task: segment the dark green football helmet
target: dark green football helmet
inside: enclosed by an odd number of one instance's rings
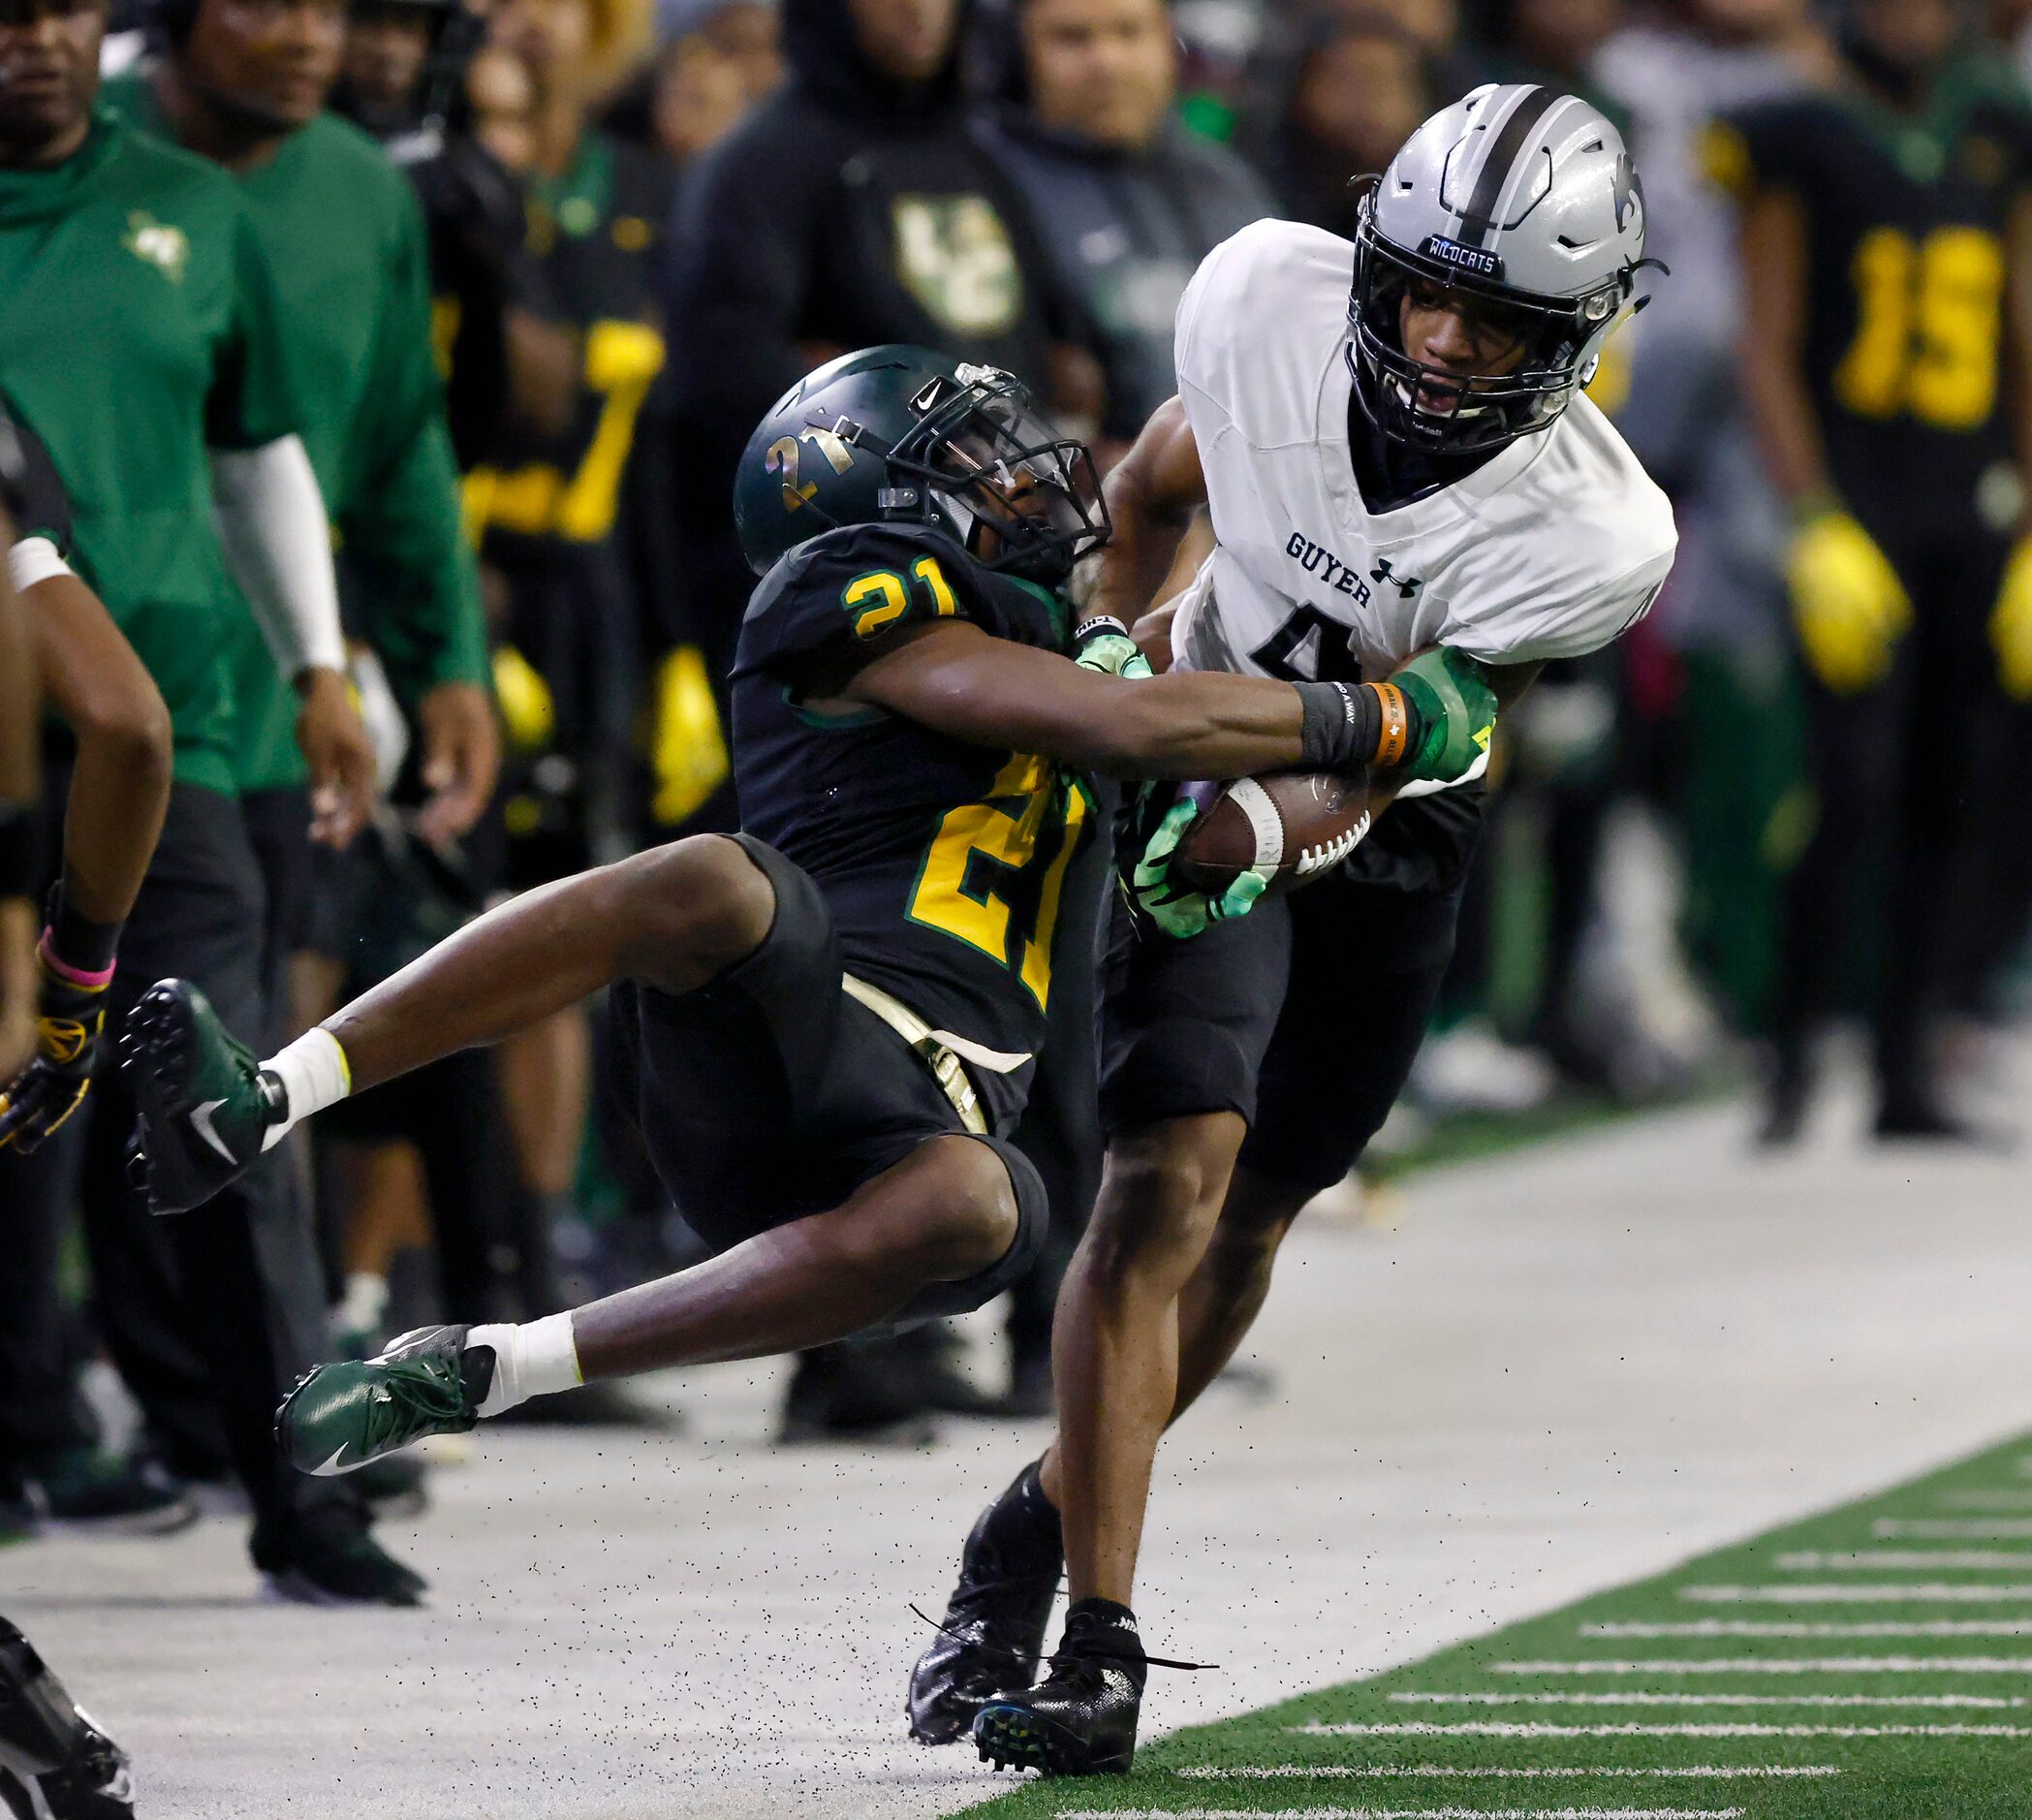
[[[1006,371],[961,363],[925,349],[893,343],[850,354],[824,364],[789,391],[761,422],[743,453],[735,482],[735,512],[744,556],[759,575],[794,547],[837,525],[888,522],[923,523],[944,531],[985,565],[1051,586],[1061,583],[1078,558],[1107,541],[1110,529],[1090,455],[1082,443],[1059,436],[1036,412],[1027,389]]]

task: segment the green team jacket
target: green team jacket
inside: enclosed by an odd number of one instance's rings
[[[457,482],[431,349],[427,252],[421,211],[408,181],[368,136],[328,113],[289,136],[268,163],[235,179],[274,272],[282,302],[280,328],[301,409],[300,432],[332,519],[352,623],[378,652],[398,697],[408,706],[440,682],[489,683],[485,635],[473,554],[462,531]],[[294,740],[295,700],[249,616],[232,659],[241,720],[235,778],[247,791],[301,782],[305,772]],[[130,73],[106,84],[104,102],[137,128],[161,130],[155,97],[144,74]]]
[[[79,152],[48,171],[0,171],[0,378],[13,408],[47,448],[73,508],[73,556],[156,680],[172,716],[177,778],[230,793],[237,787],[238,728],[232,656],[254,631],[249,611],[228,576],[213,523],[207,448],[257,448],[300,428],[296,390],[278,323],[281,307],[269,263],[239,187],[213,166],[100,114]]]

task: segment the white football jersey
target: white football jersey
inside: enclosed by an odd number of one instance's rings
[[[1217,546],[1181,599],[1173,629],[1174,658],[1182,668],[1250,672],[1302,679],[1381,679],[1422,649],[1442,643],[1493,665],[1580,655],[1607,644],[1646,612],[1670,570],[1677,542],[1670,504],[1606,418],[1582,395],[1547,430],[1517,438],[1458,483],[1380,514],[1364,506],[1350,458],[1347,306],[1355,255],[1352,243],[1306,225],[1263,220],[1216,247],[1202,264],[1176,313],[1175,353],[1179,391],[1201,455]]]

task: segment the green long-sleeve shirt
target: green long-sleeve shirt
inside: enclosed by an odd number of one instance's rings
[[[257,448],[300,428],[273,273],[240,188],[213,166],[100,115],[79,152],[52,170],[0,171],[0,377],[12,405],[48,450],[72,506],[75,559],[156,680],[172,718],[177,778],[230,793],[236,787],[239,739],[232,654],[258,632],[227,571],[213,523],[208,448]]]
[[[423,221],[410,185],[372,139],[327,113],[288,137],[269,161],[237,179],[276,276],[283,301],[282,328],[302,405],[301,434],[334,526],[350,618],[380,656],[399,698],[409,704],[440,682],[487,683],[485,638],[474,561],[461,525],[456,477],[430,344],[430,304]],[[293,737],[296,703],[257,634],[238,643],[234,668],[242,703],[238,781],[246,790],[295,783],[304,775]],[[139,127],[161,131],[154,93],[145,75],[131,74],[106,84],[106,103]]]

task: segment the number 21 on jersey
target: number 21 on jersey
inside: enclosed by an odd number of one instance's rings
[[[947,811],[925,856],[907,910],[911,920],[969,944],[1002,965],[1013,967],[1041,1009],[1047,1009],[1051,974],[1052,947],[1066,871],[1081,840],[1088,812],[1087,798],[1050,760],[1017,753],[1006,762],[983,800]]]

